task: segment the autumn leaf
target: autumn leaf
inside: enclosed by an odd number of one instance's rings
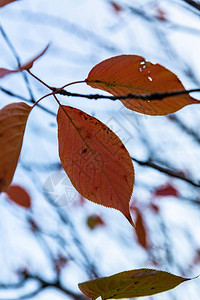
[[[8,196],[10,200],[11,200],[15,203],[25,208],[30,208],[31,206],[31,199],[27,191],[22,187],[18,185],[11,185],[8,190],[7,193]]]
[[[159,206],[153,203],[150,203],[150,208],[153,212],[158,213],[160,212],[160,210]]]
[[[167,21],[166,12],[162,9],[159,7],[157,7],[156,12],[156,13],[155,17],[159,20],[164,22]]]
[[[90,216],[87,219],[87,223],[88,227],[92,230],[96,229],[97,227],[104,226],[105,224],[105,223],[101,216],[94,214]]]
[[[127,271],[123,272],[107,277],[105,277],[85,282],[78,285],[80,290],[88,297],[95,300],[97,298],[101,296],[102,300],[106,299],[110,299],[131,298],[136,297],[153,295],[159,293],[172,289],[178,285],[185,281],[190,280],[188,279],[173,275],[167,272],[150,269],[137,269],[135,270]]]
[[[18,103],[13,103],[6,106],[0,110],[0,146],[1,144],[0,151],[0,192],[7,192],[9,186],[12,180],[18,161],[22,145],[25,128],[28,116],[31,110],[30,106],[23,102]]]
[[[123,9],[119,4],[114,1],[111,1],[110,3],[115,13],[117,13],[117,14],[121,12]]]
[[[161,93],[170,91],[185,90],[184,87],[176,75],[159,64],[153,64],[146,61],[143,57],[134,55],[120,55],[105,60],[93,67],[85,81],[89,85],[94,88],[97,88],[108,92],[116,96],[130,94],[128,93],[142,94]],[[167,97],[163,99],[150,100],[128,99],[124,99],[120,100],[127,108],[140,113],[150,115],[164,115],[173,113],[190,104],[200,103],[200,101],[194,99],[187,94],[174,97]]]
[[[134,180],[134,170],[130,155],[121,141],[108,127],[97,119],[89,115],[78,109],[67,106],[63,106],[59,108],[57,118],[58,128],[59,155],[63,167],[77,191],[84,197],[98,204],[117,209],[121,211],[129,221],[133,225],[129,210],[129,203],[133,188]]]
[[[48,44],[43,51],[36,56],[32,59],[26,63],[24,64],[20,67],[14,70],[4,69],[6,68],[0,68],[0,78],[1,78],[7,75],[18,72],[25,70],[29,70],[33,65],[34,62],[46,52],[49,47],[49,44]]]
[[[149,239],[147,231],[147,229],[144,222],[143,217],[139,209],[137,208],[135,209],[136,213],[136,223],[135,221],[136,226],[136,230],[134,230],[135,233],[139,244],[145,249],[148,250],[150,245],[149,244]]]
[[[157,197],[161,197],[170,196],[179,197],[179,193],[178,191],[172,184],[168,183],[166,184],[161,186],[157,188],[154,192],[154,196]]]
[[[19,1],[17,0],[0,0],[0,7],[6,6],[6,5],[16,1]]]

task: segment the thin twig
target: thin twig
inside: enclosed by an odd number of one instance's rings
[[[14,56],[17,62],[18,66],[19,69],[21,66],[21,61],[19,56],[15,48],[8,37],[8,36],[5,31],[3,27],[2,26],[1,24],[0,27],[0,31],[3,37],[7,44]],[[31,89],[27,74],[25,72],[21,72],[22,75],[26,84],[31,100],[30,98],[30,102],[35,103],[35,101],[33,93]]]
[[[175,178],[180,179],[196,187],[200,188],[200,182],[197,183],[193,181],[185,176],[181,174],[177,171],[171,170],[167,168],[160,166],[154,163],[150,160],[144,161],[139,160],[133,157],[130,158],[137,163],[142,166],[149,167],[150,167],[168,175]]]
[[[0,284],[0,288],[5,288],[3,289],[12,288],[16,289],[21,287],[26,284],[28,280],[34,280],[36,281],[41,285],[34,290],[20,297],[10,298],[9,299],[9,300],[20,299],[27,299],[32,297],[38,294],[45,288],[52,288],[52,287],[57,289],[68,295],[74,299],[78,300],[85,299],[84,295],[78,294],[67,288],[63,287],[59,281],[49,282],[45,281],[45,280],[38,276],[32,276],[34,275],[24,273],[23,275],[23,279],[17,283],[15,284],[7,284],[9,285],[4,284]],[[6,298],[4,297],[5,298],[0,298],[0,300],[4,300]]]

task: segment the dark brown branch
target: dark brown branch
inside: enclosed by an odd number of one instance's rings
[[[185,2],[195,8],[199,10],[200,10],[200,4],[195,1],[191,0],[182,0]]]
[[[179,172],[174,170],[171,170],[167,168],[160,166],[154,163],[150,160],[144,161],[139,160],[133,157],[130,158],[137,163],[142,166],[149,167],[150,167],[154,169],[160,171],[158,172],[164,173],[170,176],[175,178],[180,179],[196,187],[200,188],[200,182],[197,183],[188,178]]]
[[[160,93],[160,92],[145,94],[140,94],[130,93],[125,95],[113,96],[109,96],[97,94],[86,94],[72,93],[67,91],[63,89],[56,88],[52,88],[52,90],[55,94],[59,94],[65,96],[78,97],[96,100],[101,99],[107,99],[115,101],[115,100],[122,99],[135,99],[147,101],[157,100],[161,100],[168,97],[174,97],[179,95],[188,94],[194,92],[200,92],[200,88],[187,90],[181,90],[166,92]]]
[[[0,288],[3,289],[18,289],[24,286],[29,280],[33,280],[37,281],[39,285],[36,289],[25,294],[25,295],[14,298],[9,298],[9,300],[26,299],[30,298],[40,293],[43,289],[48,288],[55,288],[64,293],[72,298],[76,300],[82,300],[87,298],[84,295],[76,293],[71,290],[67,288],[63,287],[59,281],[49,282],[48,282],[40,277],[38,276],[34,276],[25,272],[21,272],[23,273],[21,275],[24,277],[18,283],[12,284],[0,284]],[[6,298],[0,298],[0,300],[4,300]]]
[[[0,27],[0,31],[4,39],[12,53],[15,58],[17,62],[18,68],[22,67],[21,66],[21,61],[19,56],[15,48],[8,37],[8,36],[1,24]],[[31,99],[29,100],[33,103],[35,103],[35,101],[32,90],[30,86],[29,80],[27,75],[26,72],[21,72],[26,85]]]
[[[18,94],[14,93],[11,91],[4,88],[0,86],[0,91],[1,91],[9,96],[14,97],[16,98],[27,102],[31,102],[32,101]]]
[[[200,143],[200,135],[192,129],[187,127],[178,117],[174,115],[171,115],[169,116],[170,120],[175,121],[176,125],[178,125],[183,131],[184,129],[184,132],[191,136],[197,143]]]
[[[28,103],[30,103],[31,102],[32,104],[32,101],[20,95],[15,93],[0,86],[0,91],[1,91],[9,96],[16,98],[20,100],[22,100]],[[37,104],[37,108],[38,107],[44,111],[50,114],[51,115],[56,116],[56,113],[43,106],[39,104]]]

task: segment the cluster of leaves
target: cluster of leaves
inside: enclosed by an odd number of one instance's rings
[[[44,97],[52,95],[59,105],[57,116],[59,153],[60,159],[63,167],[77,191],[84,197],[98,204],[114,208],[122,212],[131,224],[135,227],[130,214],[129,202],[132,194],[135,177],[133,164],[130,155],[119,137],[104,124],[95,118],[78,109],[68,106],[62,105],[57,98],[57,94],[72,95],[62,88],[75,83],[70,83],[63,87],[59,88],[50,87],[30,72],[33,63],[46,52],[48,45],[41,53],[27,63],[14,70],[0,68],[0,78],[19,71],[26,71],[48,87],[51,92],[37,101],[32,107],[23,102],[9,104],[0,110],[0,141],[1,145],[0,152],[0,192],[6,192],[13,201],[17,193],[22,193],[20,197],[24,197],[24,201],[17,203],[26,207],[30,207],[30,198],[18,187],[13,187],[9,189],[18,161],[22,145],[24,133],[28,117],[31,111]],[[103,61],[92,68],[87,78],[83,81],[93,88],[97,88],[112,94],[106,98],[114,100],[119,99],[126,108],[136,112],[153,116],[173,113],[190,104],[196,104],[200,102],[188,95],[190,91],[186,91],[177,76],[162,66],[148,62],[142,57],[134,55],[120,55]],[[79,285],[80,289],[88,296],[95,300],[100,295],[102,299],[143,296],[150,295],[164,291],[174,287],[183,281],[188,280],[161,271],[142,269],[125,272]],[[158,196],[177,192],[168,187],[156,192]],[[99,218],[89,218],[88,223],[91,228],[102,222]],[[136,224],[142,231],[142,215],[136,209],[137,217]],[[138,240],[143,247],[147,247],[147,240],[138,235]],[[89,96],[97,99],[98,94]]]

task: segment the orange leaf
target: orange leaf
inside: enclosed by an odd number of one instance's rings
[[[6,192],[12,180],[18,161],[22,145],[25,128],[28,116],[32,108],[25,103],[21,102],[19,103],[13,103],[6,106],[0,110],[0,146],[1,144],[0,151],[0,192]]]
[[[2,7],[13,2],[18,1],[16,0],[0,0],[0,7]]]
[[[57,117],[58,129],[59,153],[62,165],[74,186],[82,196],[98,204],[117,209],[121,211],[129,221],[133,225],[129,210],[129,203],[133,188],[134,180],[134,170],[130,155],[121,141],[108,127],[97,119],[87,114],[80,110],[67,106],[63,106],[59,108]]]
[[[157,92],[162,92],[160,93],[171,91],[184,90],[184,87],[177,76],[159,64],[154,64],[145,61],[144,57],[133,55],[122,55],[114,57],[105,60],[93,67],[88,76],[86,83],[92,87],[106,91],[116,96],[130,94],[128,93],[145,94],[149,94]],[[174,97],[168,97],[161,100],[150,100],[150,101],[135,99],[124,99],[120,100],[127,108],[137,112],[149,115],[164,115],[176,112],[185,106],[191,104],[200,103],[199,101],[194,99],[188,95],[185,94]]]
[[[136,210],[136,216],[137,214],[136,221],[136,230],[134,231],[137,237],[138,243],[145,249],[149,249],[149,244],[147,232],[146,226],[145,226],[143,218],[141,213],[139,209],[137,207]]]
[[[17,204],[25,208],[30,208],[31,206],[31,200],[29,195],[26,190],[22,187],[17,185],[11,185],[8,190],[7,193],[7,194],[11,200]]]
[[[0,78],[1,78],[9,74],[15,73],[21,71],[25,70],[29,70],[33,65],[34,62],[46,52],[49,46],[49,43],[42,52],[32,59],[20,67],[14,70],[4,69],[6,68],[0,68]]]

